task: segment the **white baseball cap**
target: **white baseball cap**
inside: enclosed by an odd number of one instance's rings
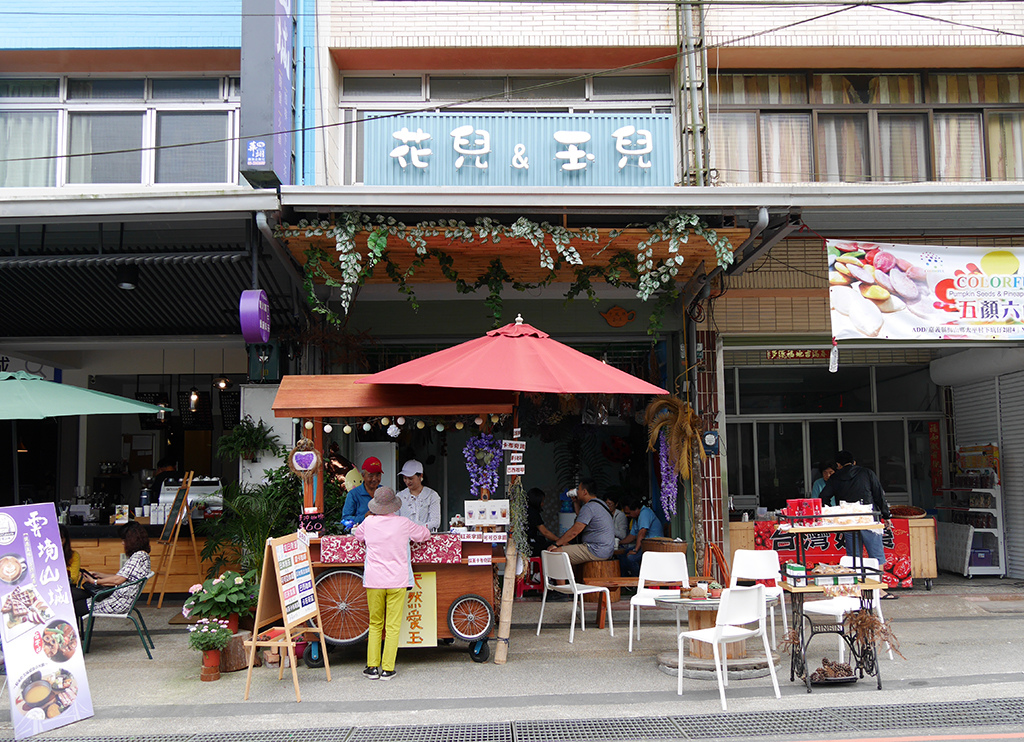
[[[400,472],[400,476],[410,477],[416,474],[423,475],[423,464],[415,459],[405,462]]]

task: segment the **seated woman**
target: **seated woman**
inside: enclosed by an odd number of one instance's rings
[[[120,529],[120,534],[127,558],[120,570],[115,574],[94,573],[85,577],[85,582],[103,589],[138,580],[148,576],[151,570],[149,537],[144,527],[132,520]],[[131,590],[118,590],[94,605],[94,613],[124,613],[130,608],[136,593]]]

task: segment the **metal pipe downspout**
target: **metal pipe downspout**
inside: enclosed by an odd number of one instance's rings
[[[769,215],[767,207],[759,207],[757,220],[752,227],[748,236],[741,245],[734,250],[734,255],[742,258],[743,253],[764,230],[768,226],[769,220]]]

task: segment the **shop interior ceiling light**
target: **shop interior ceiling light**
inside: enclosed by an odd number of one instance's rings
[[[131,264],[117,265],[116,274],[116,283],[117,287],[123,290],[134,290],[137,286],[139,275],[139,270],[137,265]]]
[[[225,352],[222,347],[222,366],[221,375],[213,379],[213,383],[219,390],[224,390],[230,387],[233,383],[225,374]]]
[[[189,405],[190,412],[196,412],[199,398],[199,389],[194,385],[190,388]],[[196,351],[193,349],[193,377],[194,379],[196,364]]]

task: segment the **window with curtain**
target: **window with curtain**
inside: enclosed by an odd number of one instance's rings
[[[56,111],[25,110],[21,111],[0,111],[0,187],[53,187],[56,183],[56,171],[57,129],[58,115]]]
[[[710,159],[710,167],[718,172],[718,184],[745,183],[757,182],[759,178],[758,169],[758,145],[756,120],[757,114],[753,112],[711,114],[709,125]]]
[[[812,180],[812,152],[811,119],[810,114],[790,113],[762,114],[760,120],[761,166],[761,180],[767,182],[806,182]]]
[[[880,167],[879,176],[882,181],[909,182],[920,182],[928,179],[928,143],[926,138],[927,118],[924,114],[879,113],[877,118],[878,122]]]
[[[868,121],[866,114],[819,114],[817,128],[818,162],[818,181],[865,183],[869,178]]]
[[[227,159],[228,153],[227,143],[229,118],[227,113],[166,112],[157,114],[156,141],[157,145],[155,183],[220,183],[227,179],[229,171]],[[192,146],[179,146],[191,142],[203,142]]]
[[[1024,112],[990,113],[988,125],[989,163],[990,178],[994,180],[1019,180],[1024,178]]]
[[[105,112],[101,113],[73,113],[70,117],[70,129],[68,175],[68,182],[76,184],[126,183],[140,183],[142,179],[142,138],[144,113],[119,113]]]
[[[984,177],[983,140],[982,133],[982,118],[980,113],[935,112],[933,120],[933,145],[936,167],[935,179],[941,181],[981,181]]]

